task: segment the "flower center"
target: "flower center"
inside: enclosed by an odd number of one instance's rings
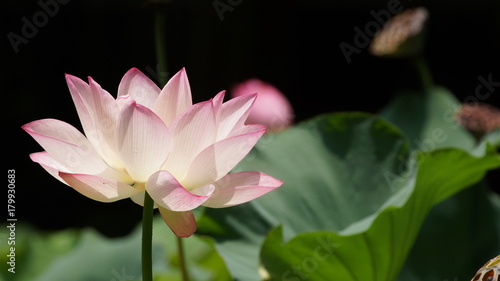
[[[146,183],[144,182],[136,182],[130,185],[132,186],[136,189],[140,191],[145,191],[145,187]]]

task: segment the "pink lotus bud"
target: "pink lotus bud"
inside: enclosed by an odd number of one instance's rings
[[[268,126],[270,132],[274,132],[282,130],[289,126],[293,123],[293,110],[289,101],[277,88],[270,84],[262,81],[256,78],[252,78],[234,86],[231,93],[233,98],[239,96],[257,93],[257,97],[249,115],[247,119],[247,123],[252,124],[263,124]]]

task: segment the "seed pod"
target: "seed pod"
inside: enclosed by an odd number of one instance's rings
[[[428,10],[423,7],[416,7],[414,8],[408,9],[398,14],[385,23],[382,29],[376,33],[370,45],[369,50],[372,55],[376,56],[399,57],[407,57],[419,54],[424,44],[425,34],[425,24],[428,18]]]
[[[496,257],[487,262],[483,267],[479,269],[474,277],[471,281],[500,281],[500,255]]]

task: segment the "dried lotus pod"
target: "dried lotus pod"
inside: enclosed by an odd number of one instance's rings
[[[496,257],[487,262],[483,267],[478,270],[476,274],[471,281],[500,281],[500,255]]]
[[[457,113],[456,117],[459,123],[470,131],[474,132],[483,133],[487,133],[492,131],[500,127],[500,109],[497,108],[489,104],[477,102],[478,103],[463,104]]]
[[[385,24],[375,35],[370,45],[369,50],[372,55],[377,56],[400,57],[405,57],[419,54],[422,48],[425,35],[424,34],[424,28],[429,14],[427,9],[423,7],[417,7],[408,9],[396,15],[389,20]]]

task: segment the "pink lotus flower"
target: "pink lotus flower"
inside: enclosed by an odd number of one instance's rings
[[[289,101],[277,88],[270,84],[262,81],[256,78],[253,78],[236,85],[231,92],[231,97],[238,97],[250,94],[258,93],[258,96],[254,104],[248,117],[247,121],[251,123],[267,125],[272,132],[280,131],[291,125],[293,122],[293,110]]]
[[[191,210],[201,205],[214,208],[223,208],[243,203],[256,198],[280,186],[283,182],[263,173],[250,171],[227,174],[253,147],[266,130],[265,125],[244,125],[257,95],[248,95],[235,98],[223,103],[224,92],[217,94],[213,99],[192,105],[190,86],[184,68],[180,71],[161,89],[135,67],[126,73],[119,84],[116,100],[89,76],[88,83],[72,75],[66,75],[66,80],[80,119],[85,135],[71,125],[60,120],[46,119],[31,122],[21,127],[43,147],[45,151],[31,154],[31,159],[39,164],[53,176],[89,198],[103,202],[111,202],[130,197],[137,204],[143,205],[145,190],[152,197],[163,219],[177,236],[187,237],[196,231],[196,222]]]

